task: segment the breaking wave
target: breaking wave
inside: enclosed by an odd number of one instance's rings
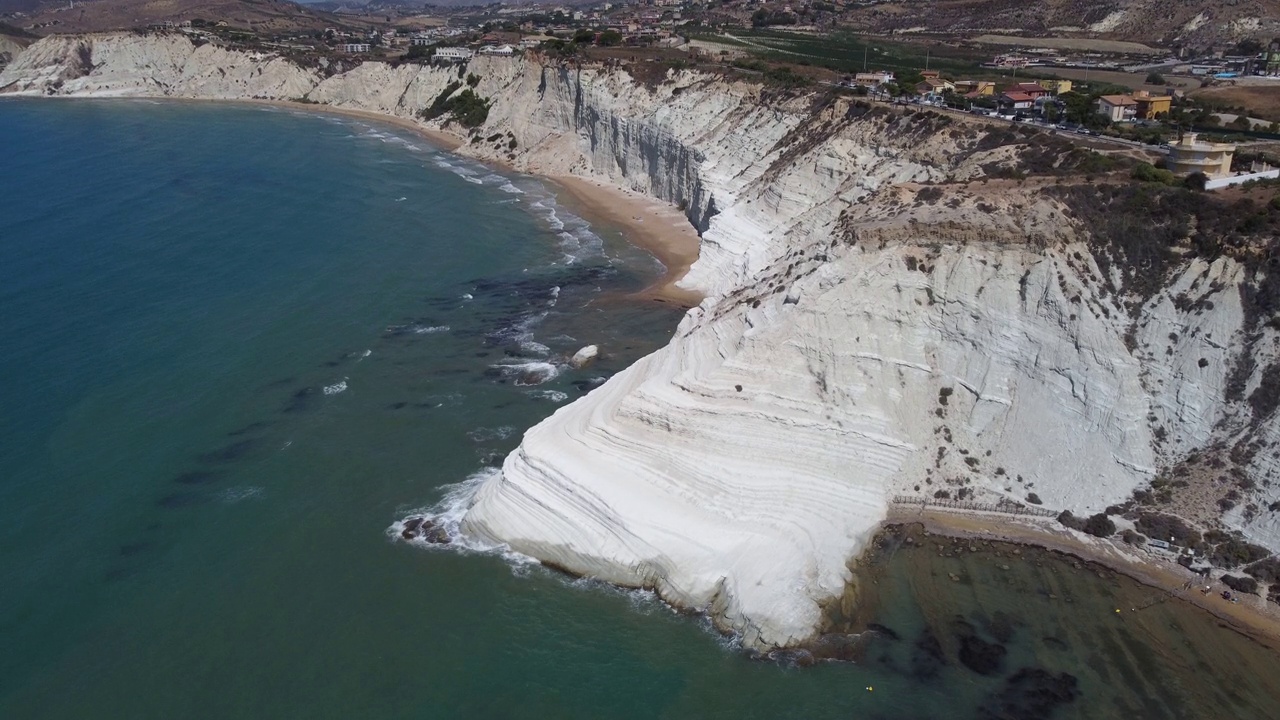
[[[509,563],[516,572],[518,568],[540,564],[535,558],[512,551],[507,545],[488,542],[462,534],[461,525],[478,489],[487,481],[500,476],[501,470],[497,468],[487,468],[473,474],[460,483],[443,486],[444,496],[432,506],[408,512],[403,519],[393,522],[386,530],[387,537],[394,541],[403,541],[420,547],[434,549],[447,549],[463,553],[479,553],[499,555]],[[430,534],[415,532],[426,521],[436,533]]]
[[[529,360],[497,364],[490,366],[500,372],[503,377],[514,378],[514,386],[532,386],[544,384],[558,376],[562,372],[562,367],[553,363],[539,360]]]
[[[513,426],[500,426],[498,427],[480,427],[468,432],[467,435],[474,443],[487,442],[495,440],[501,440],[509,438],[514,432]]]

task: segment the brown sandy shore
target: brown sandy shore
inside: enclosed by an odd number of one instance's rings
[[[1203,610],[1214,616],[1225,626],[1280,651],[1280,608],[1260,596],[1238,593],[1215,581],[1208,581],[1174,562],[1150,556],[1143,557],[1108,540],[1081,537],[1054,522],[975,512],[959,512],[925,508],[900,506],[890,511],[886,524],[922,524],[927,532],[944,536],[997,541],[1045,548],[1101,565]],[[1239,603],[1232,603],[1219,597],[1225,589],[1239,598]],[[1120,608],[1121,612],[1135,612],[1133,608]],[[1202,593],[1207,584],[1211,590]]]
[[[622,228],[624,235],[630,242],[654,255],[667,268],[664,277],[642,294],[691,308],[703,300],[700,293],[682,288],[677,285],[698,257],[700,240],[695,229],[678,209],[644,195],[619,188],[598,179],[558,175],[548,178],[560,187],[579,208],[588,221],[601,221]]]
[[[656,199],[620,188],[595,178],[562,175],[543,176],[560,188],[586,220],[606,223],[619,228],[628,241],[655,256],[666,268],[665,276],[639,296],[669,302],[686,307],[696,306],[704,297],[699,293],[676,286],[699,256],[700,239],[695,228],[677,208]],[[413,132],[448,151],[454,151],[463,145],[463,139],[453,134],[427,127],[411,119],[374,112],[316,104],[269,100],[197,100],[197,102],[231,102],[283,108],[302,112],[343,116],[387,124]],[[496,163],[506,169],[512,169],[505,164]]]

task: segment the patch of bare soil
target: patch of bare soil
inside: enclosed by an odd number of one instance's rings
[[[1200,89],[1189,93],[1194,97],[1233,107],[1245,107],[1249,116],[1266,119],[1275,122],[1280,122],[1280,81],[1265,85],[1239,85],[1217,86]]]
[[[225,21],[230,26],[262,33],[310,32],[330,27],[344,27],[350,24],[333,15],[282,0],[98,0],[71,4],[45,4],[22,21],[28,26],[38,26],[41,33],[75,33],[139,28],[154,23],[167,21],[178,22],[197,18],[214,22]]]

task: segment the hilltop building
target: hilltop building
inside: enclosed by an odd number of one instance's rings
[[[437,60],[448,62],[465,62],[471,59],[474,55],[473,51],[467,48],[455,47],[440,47],[436,51],[433,57]]]
[[[1230,176],[1233,154],[1236,146],[1228,144],[1199,141],[1197,133],[1190,132],[1184,134],[1178,141],[1168,146],[1167,168],[1176,174],[1190,174],[1196,172],[1202,172],[1210,178]]]
[[[1264,163],[1254,162],[1248,171],[1231,172],[1235,146],[1230,144],[1199,141],[1196,133],[1186,133],[1175,143],[1170,144],[1167,149],[1166,167],[1177,174],[1203,173],[1206,177],[1205,190],[1212,190],[1259,180],[1280,178],[1280,168],[1274,168]]]

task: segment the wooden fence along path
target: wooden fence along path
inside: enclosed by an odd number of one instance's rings
[[[1004,514],[1049,518],[1056,517],[1059,513],[1047,509],[1022,505],[1013,502],[987,503],[960,500],[898,495],[893,497],[892,504],[906,507],[937,508]]]

